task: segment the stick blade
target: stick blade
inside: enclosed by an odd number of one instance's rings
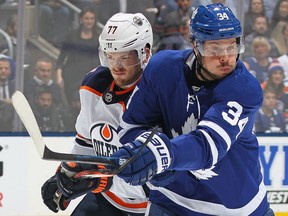
[[[44,152],[45,144],[37,122],[34,115],[30,105],[23,93],[19,91],[16,91],[12,96],[12,102],[13,106],[20,118],[25,127],[33,141],[42,159]]]

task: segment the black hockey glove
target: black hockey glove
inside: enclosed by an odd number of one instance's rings
[[[101,165],[87,164],[70,162],[66,163],[67,162],[62,162],[58,169],[56,173],[58,189],[69,201],[76,198],[91,191],[94,193],[98,193],[108,191],[112,185],[113,179],[112,177],[105,177],[85,178],[85,174],[91,174],[103,173],[102,170],[107,168],[105,166]]]
[[[57,184],[56,176],[55,175],[53,176],[45,182],[41,189],[41,193],[44,204],[52,211],[56,213],[60,210],[65,210],[68,206],[70,202],[59,192]]]

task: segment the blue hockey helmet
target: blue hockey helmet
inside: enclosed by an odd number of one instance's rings
[[[242,37],[242,28],[240,22],[229,8],[220,3],[217,4],[211,4],[206,6],[200,5],[193,13],[191,17],[190,27],[190,31],[192,35],[193,39],[200,40],[200,41],[213,40]]]
[[[236,18],[232,11],[226,6],[220,3],[216,4],[211,4],[206,6],[202,5],[195,9],[191,17],[190,26],[190,32],[192,36],[192,40],[196,42],[196,46],[201,53],[201,46],[204,41],[211,40],[218,40],[223,39],[236,38],[238,46],[237,53],[243,53],[245,49],[242,36],[242,29],[240,21]]]

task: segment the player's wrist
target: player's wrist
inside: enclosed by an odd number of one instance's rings
[[[156,174],[157,174],[161,173],[167,169],[168,169],[171,164],[172,161],[170,152],[170,148],[171,144],[169,138],[165,135],[159,132],[157,132],[153,137],[149,143],[147,144],[147,148],[152,152],[155,157],[157,163],[157,167]],[[150,135],[151,131],[148,131],[143,133],[135,139],[137,140],[135,141],[139,141],[143,143],[144,143],[149,135]]]

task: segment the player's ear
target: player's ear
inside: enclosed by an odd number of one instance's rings
[[[147,47],[145,49],[145,58],[144,63],[147,63],[152,54],[150,49],[151,48]]]

